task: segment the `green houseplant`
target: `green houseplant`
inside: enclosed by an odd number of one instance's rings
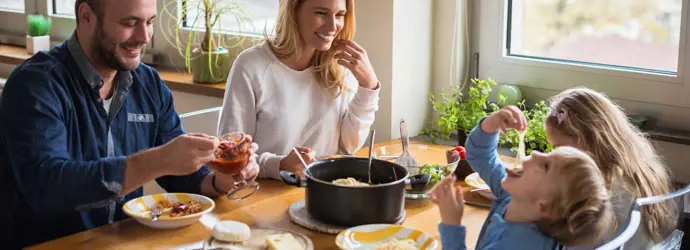
[[[233,61],[240,52],[253,44],[254,40],[244,35],[231,35],[223,33],[223,25],[229,23],[222,20],[233,19],[239,28],[244,26],[251,21],[249,16],[241,4],[233,0],[182,0],[178,1],[169,1],[163,9],[162,13],[170,16],[172,26],[165,29],[173,34],[163,32],[166,40],[177,49],[179,53],[184,59],[186,70],[192,74],[194,83],[217,83],[226,81]],[[192,27],[203,26],[203,29],[189,28],[182,32],[183,26]],[[179,11],[173,14],[174,7],[179,7]],[[183,13],[196,13],[196,15],[187,15]]]
[[[468,92],[468,97],[463,99],[463,95],[461,91],[463,86],[459,84],[453,86],[453,91],[450,97],[445,94],[441,94],[439,99],[432,94],[430,98],[434,109],[439,115],[438,120],[426,128],[422,134],[434,140],[441,138],[448,141],[450,134],[457,131],[458,135],[458,145],[464,145],[466,135],[478,122],[481,118],[499,109],[499,105],[503,105],[507,102],[505,97],[499,94],[497,103],[492,103],[487,100],[493,88],[496,84],[490,77],[486,80],[473,79]],[[544,119],[550,114],[551,109],[543,100],[536,103],[533,108],[527,108],[524,98],[516,104],[524,113],[528,121],[528,129],[525,139],[526,153],[530,154],[534,149],[543,152],[550,152],[553,148],[548,142],[544,125]],[[508,130],[507,133],[502,133],[498,145],[511,147],[511,151],[516,152],[518,147],[518,133],[513,130]]]
[[[26,45],[27,53],[32,54],[37,53],[42,50],[50,50],[50,38],[49,34],[52,26],[51,18],[40,14],[32,14],[27,16],[27,28]]]
[[[490,78],[484,80],[472,79],[466,98],[462,92],[464,85],[460,83],[453,85],[453,91],[449,98],[444,92],[437,99],[433,94],[429,96],[434,110],[439,113],[439,117],[438,121],[427,128],[422,134],[435,139],[439,137],[447,141],[451,133],[458,132],[458,144],[463,146],[467,134],[477,123],[483,117],[491,112],[499,109],[498,105],[494,103],[490,103],[488,99],[492,89],[497,83]]]

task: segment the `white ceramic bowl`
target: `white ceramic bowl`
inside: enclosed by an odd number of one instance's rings
[[[205,196],[187,193],[161,193],[157,194],[149,195],[130,200],[123,205],[123,211],[128,215],[140,223],[151,228],[162,229],[172,229],[184,227],[198,222],[202,215],[211,212],[215,207],[215,202],[211,199]],[[169,200],[173,202],[181,202],[185,203],[191,201],[196,201],[202,204],[203,209],[201,212],[184,216],[174,217],[162,216],[156,221],[151,221],[150,210],[156,203],[163,200]]]

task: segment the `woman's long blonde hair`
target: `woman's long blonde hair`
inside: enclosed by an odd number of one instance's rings
[[[270,37],[266,36],[267,43],[278,59],[286,59],[293,60],[298,58],[301,54],[301,47],[303,43],[297,21],[297,14],[299,9],[305,0],[281,0],[276,24],[274,37]],[[331,90],[335,89],[335,98],[346,88],[343,69],[341,67],[333,57],[336,51],[334,45],[327,51],[316,51],[310,62],[318,84],[325,90]],[[354,0],[346,0],[346,10],[343,27],[334,40],[351,40],[354,36],[355,30],[354,7]]]
[[[587,88],[579,87],[566,90],[555,96],[551,99],[552,114],[546,118],[545,124],[551,130],[573,139],[579,148],[591,154],[602,172],[609,190],[614,179],[622,180],[623,187],[638,197],[645,197],[666,194],[671,190],[671,179],[667,168],[661,160],[649,139],[636,127],[628,121],[627,117],[620,107],[603,94]],[[642,207],[643,225],[646,234],[655,242],[661,241],[675,229],[677,217],[677,205],[672,201],[650,205]]]
[[[536,222],[539,228],[559,242],[565,245],[576,245],[580,246],[592,244],[602,237],[609,235],[611,231],[611,226],[615,220],[609,193],[606,187],[604,178],[593,159],[585,153],[573,147],[564,146],[557,148],[551,153],[559,156],[558,161],[551,164],[557,183],[564,183],[558,186],[558,190],[550,202],[544,205],[548,215]]]

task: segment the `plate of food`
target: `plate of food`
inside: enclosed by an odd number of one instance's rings
[[[431,250],[439,248],[439,242],[428,233],[415,229],[399,225],[389,224],[370,224],[349,228],[339,233],[336,238],[336,244],[340,249],[347,250],[363,250],[367,249],[378,250],[390,249],[413,250]]]
[[[188,193],[162,193],[149,195],[130,200],[123,205],[123,211],[128,215],[136,220],[140,223],[146,226],[159,229],[172,229],[187,226],[197,222],[203,214],[210,213],[215,207],[215,202],[210,198],[200,195]],[[162,212],[156,221],[152,220],[151,212],[156,205]]]
[[[313,242],[306,236],[300,233],[288,230],[275,228],[261,228],[255,227],[251,228],[247,224],[237,221],[226,220],[216,223],[213,229],[213,235],[208,240],[204,242],[204,249],[222,248],[236,250],[262,250],[266,249],[273,250],[292,250],[296,249],[303,250],[314,250]]]
[[[464,180],[466,184],[470,186],[474,189],[479,189],[475,192],[477,193],[483,197],[484,197],[491,200],[495,200],[496,198],[491,191],[489,187],[484,181],[484,180],[480,178],[478,173],[475,172],[467,176]]]

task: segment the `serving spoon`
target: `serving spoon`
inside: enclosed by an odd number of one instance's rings
[[[371,178],[371,169],[373,153],[374,140],[375,134],[375,130],[372,129],[370,132],[369,145],[369,149],[368,168],[368,182],[370,185],[373,184]]]

